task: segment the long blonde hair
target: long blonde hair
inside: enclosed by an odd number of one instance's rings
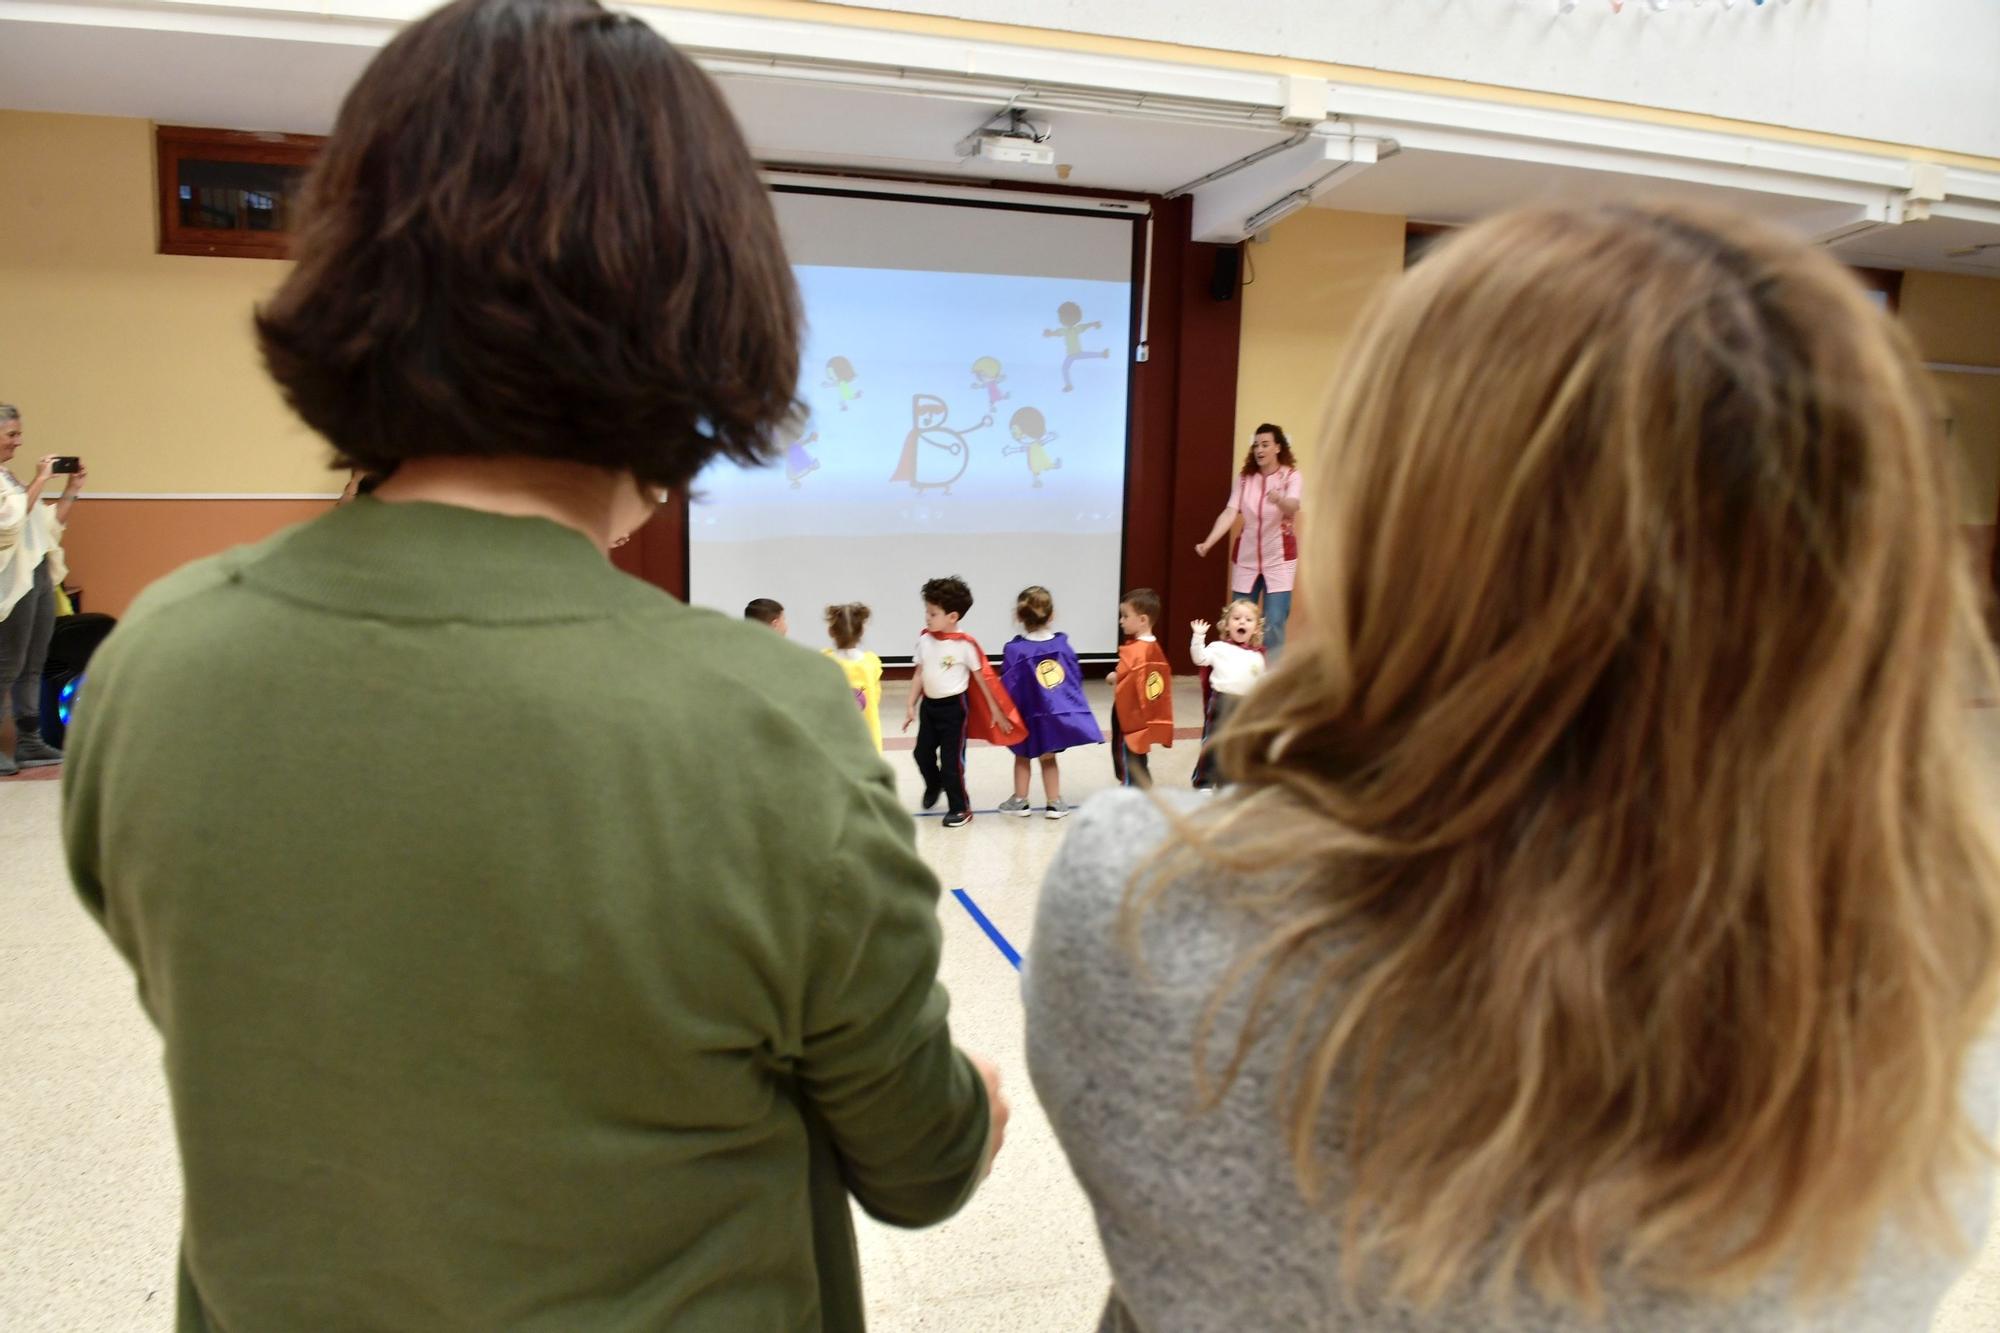
[[[1197,1082],[1219,1100],[1257,1041],[1282,1038],[1281,1125],[1307,1197],[1324,1202],[1337,1150],[1346,1223],[1343,1278],[1425,1306],[1474,1286],[1501,1300],[1523,1284],[1562,1307],[1600,1309],[1607,1275],[1719,1298],[1783,1267],[1801,1299],[1843,1288],[1887,1222],[1950,1245],[1944,1187],[1984,1149],[1959,1100],[1968,1052],[1995,1006],[2000,872],[1963,709],[1995,679],[1932,396],[1904,337],[1830,257],[1764,227],[1705,213],[1609,206],[1517,212],[1478,224],[1438,251],[1379,303],[1349,358],[1313,490],[1288,651],[1218,742],[1237,795],[1181,829],[1128,898],[1128,940],[1161,893],[1203,891],[1242,905],[1267,929],[1222,981],[1197,1037]],[[1250,1005],[1232,1051],[1215,1041],[1218,1012],[1232,996]]]

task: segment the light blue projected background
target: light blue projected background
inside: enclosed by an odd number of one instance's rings
[[[866,644],[886,656],[908,654],[923,623],[919,587],[929,577],[957,573],[972,585],[976,605],[965,626],[993,654],[1017,630],[1009,623],[1017,591],[1039,582],[1056,596],[1059,622],[1082,652],[1115,650],[1123,519],[1131,316],[1131,221],[898,201],[810,198],[805,225],[778,199],[810,323],[799,393],[811,416],[784,458],[766,470],[713,467],[698,480],[689,513],[691,599],[735,614],[751,597],[772,597],[786,604],[795,639],[820,647],[825,604],[860,600],[874,608]],[[863,264],[798,264],[844,246]],[[922,242],[893,244],[896,231],[925,230]],[[889,258],[906,265],[966,264],[964,270],[883,265]],[[1001,267],[1051,270],[1045,273],[981,271]]]

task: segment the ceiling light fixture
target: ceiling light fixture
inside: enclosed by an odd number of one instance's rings
[[[1311,190],[1299,189],[1285,196],[1246,219],[1243,226],[1244,231],[1253,235],[1267,229],[1306,206],[1312,199]]]

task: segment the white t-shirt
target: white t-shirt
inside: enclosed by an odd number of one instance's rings
[[[972,658],[971,644],[963,639],[942,640],[925,633],[918,641],[914,655],[921,667],[925,697],[946,698],[965,693],[969,687]]]
[[[1232,695],[1245,695],[1265,670],[1266,660],[1263,654],[1224,639],[1205,644],[1201,635],[1197,634],[1192,641],[1191,656],[1197,665],[1209,667],[1210,673],[1210,688],[1217,693]]]

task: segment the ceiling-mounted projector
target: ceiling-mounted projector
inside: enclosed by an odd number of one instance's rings
[[[1055,164],[1055,152],[1050,143],[1053,130],[1030,120],[1025,112],[1018,108],[1008,108],[960,143],[957,150],[961,157],[979,156],[988,160],[1003,163],[1045,166]]]
[[[1006,133],[989,132],[979,135],[979,156],[997,162],[1034,165],[1053,165],[1056,151],[1049,145],[1029,137],[1017,137]]]

